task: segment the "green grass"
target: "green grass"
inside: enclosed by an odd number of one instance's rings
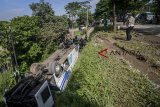
[[[81,31],[77,31],[76,30],[75,35],[79,36],[83,36],[82,32]]]
[[[0,107],[4,107],[3,98],[5,90],[6,89],[8,89],[12,87],[15,83],[15,81],[13,77],[12,76],[11,72],[10,71],[6,71],[8,72],[0,73]]]
[[[68,86],[66,90],[61,94],[57,95],[56,104],[57,107],[159,107],[160,105],[160,92],[156,90],[154,90],[154,87],[147,77],[144,76],[134,69],[129,67],[126,63],[122,62],[116,58],[112,56],[108,59],[101,57],[96,53],[105,48],[100,45],[95,46],[95,43],[91,42],[84,48],[84,49],[81,53],[77,63],[73,71],[73,73]]]

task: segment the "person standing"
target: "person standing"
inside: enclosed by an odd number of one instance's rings
[[[131,32],[133,30],[135,22],[135,18],[133,17],[131,13],[130,14],[129,12],[128,17],[126,24],[127,27],[126,32],[128,42],[130,40],[131,40],[132,37]]]

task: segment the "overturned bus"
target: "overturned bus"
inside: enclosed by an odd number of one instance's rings
[[[59,49],[45,61],[41,63],[33,63],[30,68],[30,72],[26,74],[25,79],[22,80],[11,89],[5,93],[4,98],[5,104],[6,102],[7,107],[53,107],[54,105],[54,99],[52,95],[52,91],[63,91],[65,88],[67,84],[73,68],[78,58],[79,50],[79,45],[72,45],[65,49]]]

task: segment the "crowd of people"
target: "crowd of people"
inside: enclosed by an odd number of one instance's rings
[[[87,36],[84,37],[86,38],[82,38],[82,37],[77,35],[73,38],[69,37],[71,36],[67,34],[64,38],[62,42],[61,42],[59,47],[62,48],[68,48],[72,45],[79,45],[80,47],[81,50],[86,44],[87,40]]]

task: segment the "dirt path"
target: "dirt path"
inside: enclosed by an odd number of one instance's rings
[[[134,38],[138,41],[147,43],[151,45],[155,45],[160,46],[160,37],[152,35],[145,35],[139,34],[137,31],[136,38]]]
[[[90,34],[94,31],[94,27],[91,27],[87,33],[87,37],[89,38]]]
[[[160,76],[156,74],[157,69],[154,68],[150,66],[147,62],[139,60],[136,56],[130,54],[122,55],[124,54],[118,55],[116,53],[116,57],[128,64],[128,66],[132,67],[139,70],[142,73],[148,77],[156,86],[158,89],[160,86]],[[103,37],[97,36],[96,41],[100,42],[101,43],[109,49],[109,51],[108,49],[109,53],[114,50],[115,52],[115,50],[118,51],[122,51],[120,52],[124,51],[124,50],[118,47],[113,43],[115,43],[114,39],[113,41],[109,40],[108,39]]]

